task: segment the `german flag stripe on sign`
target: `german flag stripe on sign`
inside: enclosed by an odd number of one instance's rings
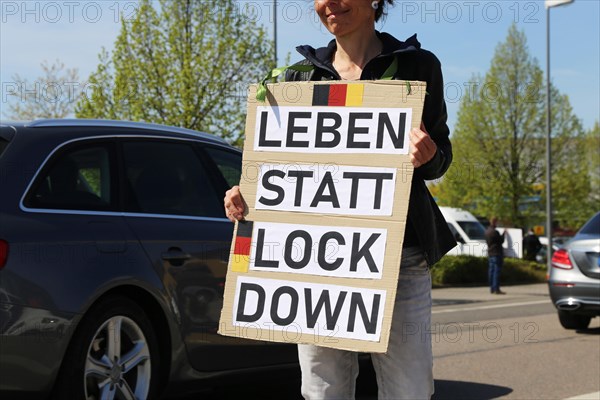
[[[364,89],[364,84],[333,84],[315,85],[314,88],[312,106],[362,106]]]
[[[248,272],[249,266],[251,246],[253,223],[252,221],[242,221],[238,222],[235,242],[234,245],[234,249],[231,262],[231,270],[234,272]]]

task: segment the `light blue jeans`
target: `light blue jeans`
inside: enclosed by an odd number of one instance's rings
[[[421,250],[417,248],[408,248],[403,250],[401,267],[387,354],[372,353],[371,356],[377,378],[379,399],[409,399],[414,400],[431,398],[434,389],[432,368],[433,364],[430,327],[431,323],[431,279],[426,261]],[[355,398],[355,385],[358,374],[358,353],[354,352],[302,344],[298,348],[302,377],[302,394],[306,400],[343,400]]]

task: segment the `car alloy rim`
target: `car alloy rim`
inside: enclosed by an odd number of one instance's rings
[[[151,374],[151,363],[149,347],[145,337],[139,326],[132,320],[123,316],[114,316],[109,319],[96,331],[88,349],[85,364],[84,384],[86,399],[91,400],[101,400],[123,399],[127,400],[144,399],[148,396]]]

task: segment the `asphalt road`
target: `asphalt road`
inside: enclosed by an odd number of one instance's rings
[[[432,325],[434,358],[435,394],[433,400],[452,399],[567,399],[578,398],[600,400],[600,318],[593,319],[589,329],[576,332],[563,329],[550,302],[545,284],[506,287],[507,296],[491,295],[486,287],[435,289]],[[269,385],[245,385],[241,387],[233,383],[210,392],[188,397],[188,400],[204,399],[255,399],[300,400],[298,380],[275,380]],[[359,377],[357,400],[376,400],[376,392],[372,370],[366,368]]]
[[[588,330],[578,332],[565,330],[559,324],[556,312],[549,299],[546,284],[506,287],[506,296],[492,295],[484,288],[434,290],[435,305],[433,311],[434,375],[436,379],[436,393],[433,399],[565,399],[587,394],[595,393],[595,399],[600,399],[600,318],[594,319]]]

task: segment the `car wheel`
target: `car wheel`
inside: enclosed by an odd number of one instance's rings
[[[98,304],[83,317],[66,354],[53,396],[56,399],[81,399],[88,400],[111,399],[150,399],[158,397],[159,351],[157,339],[150,321],[141,307],[127,298],[119,296],[108,299]]]
[[[587,328],[591,320],[590,316],[583,315],[571,313],[563,310],[559,310],[558,314],[561,325],[566,329],[578,330],[582,330]]]

